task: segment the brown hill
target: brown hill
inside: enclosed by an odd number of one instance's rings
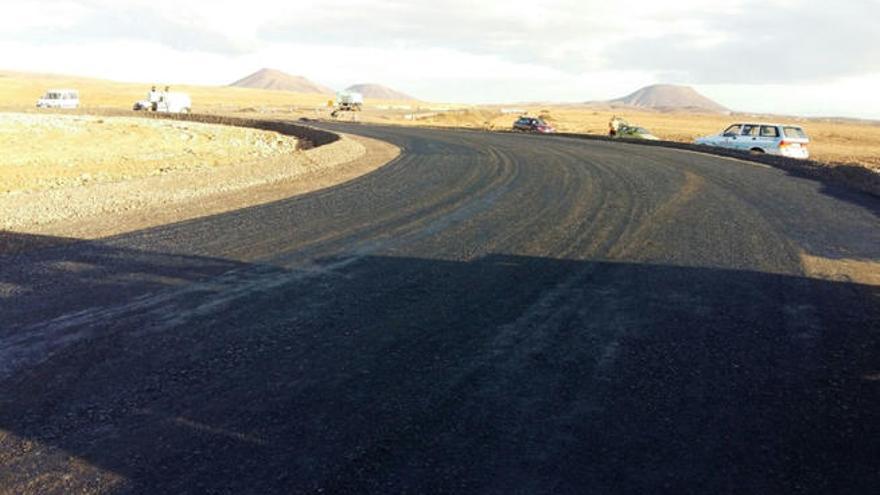
[[[229,85],[235,87],[287,91],[302,93],[334,94],[333,90],[327,87],[313,82],[301,76],[295,76],[273,69],[264,68],[250,75]]]
[[[366,98],[390,100],[398,100],[417,101],[417,99],[411,96],[396,90],[377,84],[356,84],[347,88],[347,91],[356,92],[361,94]]]
[[[702,95],[692,88],[687,86],[659,84],[645,87],[624,97],[604,102],[609,104],[664,111],[687,111],[717,113],[729,113],[729,109]]]

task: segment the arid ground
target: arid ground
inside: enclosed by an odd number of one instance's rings
[[[217,167],[241,163],[257,158],[265,159],[296,152],[297,139],[276,133],[246,128],[167,120],[67,115],[0,113],[0,147],[5,151],[0,167],[0,194],[45,190],[83,184],[112,182],[165,174],[173,171]]]
[[[355,116],[359,121],[403,125],[509,129],[517,114],[502,111],[523,110],[532,115],[544,115],[562,132],[605,134],[610,117],[617,115],[648,129],[662,139],[689,142],[697,137],[718,132],[733,122],[747,120],[794,122],[805,127],[813,141],[810,148],[814,159],[831,163],[853,163],[880,170],[880,123],[836,119],[805,119],[785,117],[733,115],[706,115],[686,113],[662,113],[624,108],[594,107],[583,105],[515,104],[503,106],[482,106],[385,100],[367,100],[365,111]],[[237,88],[172,85],[172,89],[191,93],[194,112],[256,116],[329,118],[328,95]],[[48,88],[71,87],[80,90],[82,104],[85,109],[94,108],[130,109],[135,100],[143,99],[150,85],[142,83],[122,83],[93,79],[0,72],[0,108],[20,110],[32,108],[37,98]],[[156,82],[162,87],[166,82]]]
[[[723,115],[713,115],[682,113],[669,113],[603,108],[540,105],[536,106],[515,106],[527,111],[531,115],[543,115],[561,132],[607,134],[609,120],[614,116],[622,117],[632,124],[646,128],[662,139],[674,141],[692,142],[696,137],[718,133],[732,123],[742,121],[792,122],[805,127],[812,140],[810,147],[813,158],[830,163],[857,163],[880,171],[880,123],[865,123],[765,116]],[[426,117],[410,122],[399,116],[386,117],[380,114],[376,116],[377,120],[420,125],[459,126],[478,128],[509,129],[516,115],[502,113],[498,107],[461,110],[443,113],[428,112]]]
[[[0,113],[0,148],[4,153],[0,165],[0,230],[94,238],[236,209],[283,198],[334,185],[373,170],[398,154],[394,146],[372,140],[345,136],[331,144],[307,150],[298,149],[297,137],[250,128],[170,120],[40,113]],[[16,251],[16,246],[0,246],[0,251]]]

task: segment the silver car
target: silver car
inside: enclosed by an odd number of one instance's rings
[[[809,159],[808,145],[811,141],[801,126],[767,123],[737,123],[729,127],[719,134],[696,139],[695,144],[705,145],[739,150],[759,154],[765,153],[799,159]]]

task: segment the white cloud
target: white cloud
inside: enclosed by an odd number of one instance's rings
[[[746,112],[775,113],[785,115],[824,116],[835,116],[880,119],[880,99],[876,95],[876,88],[880,88],[880,73],[848,77],[833,82],[801,84],[712,85],[698,86],[698,89],[706,95],[724,102],[729,107]]]
[[[56,28],[71,27],[81,21],[88,11],[85,7],[74,1],[46,1],[24,2],[11,1],[7,4],[0,3],[3,13],[0,17],[0,33],[4,33],[8,36],[39,30],[43,30]]]
[[[217,77],[227,72],[231,75],[241,73],[228,69],[229,61],[226,56],[216,54],[178,51],[155,43],[123,40],[112,43],[100,42],[90,42],[65,45],[35,45],[0,41],[0,67],[24,71],[45,72],[106,78],[121,81],[164,81],[178,83],[183,82],[212,85],[218,83]]]
[[[696,82],[722,84],[809,83],[880,72],[880,33],[877,29],[877,22],[880,18],[880,0],[859,0],[830,4],[825,0],[762,0],[746,3],[747,9],[739,15],[708,17],[704,22],[705,32],[674,30],[664,34],[637,35],[612,47],[608,54],[619,67],[636,67],[684,78]],[[707,34],[713,32],[721,35],[712,43],[706,44]]]

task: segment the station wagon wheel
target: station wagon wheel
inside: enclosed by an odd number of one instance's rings
[[[765,152],[763,149],[759,148],[752,148],[750,151],[751,154],[756,155],[764,154]]]

